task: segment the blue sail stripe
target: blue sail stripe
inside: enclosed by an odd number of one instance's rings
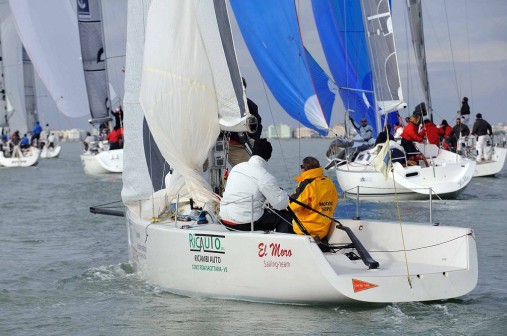
[[[265,6],[254,0],[231,0],[230,2],[245,42],[256,65],[273,95],[288,114],[302,124],[317,131],[323,135],[327,135],[335,96],[328,84],[330,80],[305,49],[301,39],[296,10],[293,0],[268,1]]]

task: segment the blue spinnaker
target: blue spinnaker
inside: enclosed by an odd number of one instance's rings
[[[378,134],[374,105],[374,101],[372,73],[366,41],[360,1],[356,0],[313,0],[312,4],[315,20],[324,52],[333,77],[339,88],[339,93],[345,108],[356,123],[360,124],[361,118],[366,118],[374,131],[374,137]]]
[[[325,136],[328,132],[332,109],[335,98],[336,86],[304,48],[301,37],[295,5],[293,0],[282,0],[261,2],[254,0],[231,0],[230,2],[245,42],[256,65],[273,95],[288,114],[302,124],[317,131]]]

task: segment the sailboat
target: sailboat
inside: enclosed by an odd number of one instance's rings
[[[436,300],[462,296],[471,291],[477,283],[477,258],[474,231],[466,228],[419,225],[405,225],[401,231],[399,223],[379,222],[360,220],[337,220],[328,237],[334,248],[332,252],[322,252],[315,240],[310,236],[258,231],[246,232],[228,231],[221,223],[217,214],[219,197],[202,175],[202,166],[210,151],[219,165],[223,160],[225,148],[217,139],[220,131],[252,131],[229,23],[229,14],[225,1],[130,0],[128,18],[125,112],[126,135],[122,198],[125,205],[130,261],[137,272],[146,280],[174,293],[191,296],[283,303],[398,302]],[[233,5],[236,15],[244,4],[251,6],[253,2],[238,1]],[[284,12],[285,17],[295,18],[293,12]]]
[[[475,136],[469,136],[465,137],[461,137],[458,142],[458,146],[457,153],[462,155],[462,156],[471,160],[476,161],[476,164],[473,177],[480,177],[493,176],[501,172],[505,164],[507,156],[507,147],[501,146],[498,142],[494,142],[494,139],[490,139],[487,143],[485,153],[486,159],[483,161],[477,161],[476,139]]]
[[[40,157],[44,159],[58,158],[60,154],[62,147],[57,141],[55,135],[51,133],[52,134],[46,135],[46,139],[42,139],[40,140],[41,146],[42,147]]]
[[[0,50],[0,70],[2,74],[0,81],[3,89],[2,96],[2,120],[4,132],[13,131],[18,131],[20,136],[29,132],[35,121],[35,117],[26,103],[26,99],[33,97],[33,93],[28,91],[31,87],[25,88],[25,83],[25,79],[33,75],[30,67],[31,63],[27,57],[23,57],[23,48],[12,17],[8,2],[1,2],[0,5]],[[9,167],[29,167],[37,164],[40,156],[40,151],[37,147],[29,146],[26,148],[21,148],[20,144],[10,141],[4,144],[0,156],[0,166]],[[29,86],[29,80],[26,82]]]
[[[42,87],[37,86],[38,80],[33,64],[27,53],[25,48],[23,48],[23,71],[24,79],[25,101],[25,105],[28,125],[30,126],[29,129],[32,129],[36,122],[39,121],[38,108],[38,104],[39,98],[37,92]],[[57,158],[61,150],[61,145],[57,144],[53,140],[53,146],[50,148],[50,143],[47,138],[50,135],[46,135],[46,139],[39,138],[36,145],[40,151],[40,158]]]
[[[354,108],[364,112],[361,116],[372,115],[378,128],[386,122],[388,114],[405,106],[403,99],[389,6],[388,1],[334,2],[324,2],[314,1],[313,5],[317,26],[328,63],[333,64],[337,62],[337,53],[342,52],[341,58],[353,64],[355,55],[360,55],[361,63],[350,66],[344,71],[336,65],[330,67],[334,77],[338,79],[342,93],[342,100],[347,108],[352,100]],[[389,200],[398,197],[405,199],[423,199],[433,195],[443,198],[456,198],[470,182],[474,171],[475,163],[456,154],[442,150],[431,144],[418,144],[423,158],[417,165],[407,166],[397,163],[393,165],[393,173],[386,178],[374,168],[373,161],[382,146],[365,149],[358,151],[354,148],[346,148],[349,144],[333,142],[327,154],[331,162],[327,167],[335,169],[338,182],[345,195],[364,199]],[[335,44],[343,44],[337,49],[329,40],[331,35]],[[365,38],[365,43],[356,42]],[[358,37],[358,31],[365,34]],[[364,69],[369,66],[370,73]]]
[[[110,34],[125,34],[126,30],[121,21],[114,19],[126,15],[126,3],[110,0],[101,2],[97,0],[77,0],[77,8],[79,31],[84,74],[91,116],[90,123],[99,129],[101,133],[107,130],[111,132],[112,112],[120,109],[121,100],[115,95],[108,77],[109,72],[117,74],[122,72],[123,64],[119,64],[120,68],[116,67],[110,69],[111,61],[118,65],[118,61],[124,60],[125,44],[120,43],[114,46],[110,44],[106,46],[107,31],[103,19],[103,13],[108,6],[113,6],[115,15],[110,21]],[[123,149],[118,146],[113,148],[113,144],[103,140],[95,144],[90,144],[80,156],[86,174],[122,173],[123,169]],[[114,83],[118,91],[123,88],[122,78]],[[115,125],[115,130],[123,127],[123,125]],[[119,50],[119,55],[114,54]],[[121,123],[121,119],[116,122]]]
[[[410,25],[413,45],[420,78],[425,97],[426,104],[429,106],[429,111],[432,112],[431,105],[430,87],[428,78],[426,57],[425,52],[425,44],[423,24],[423,16],[421,0],[408,0],[407,5],[408,14]],[[473,176],[475,177],[496,175],[502,170],[506,160],[507,154],[507,148],[501,147],[490,139],[487,146],[486,153],[486,160],[477,162],[475,168]],[[476,162],[477,153],[475,144],[476,140],[475,136],[471,135],[458,138],[458,145],[457,152],[464,157]]]

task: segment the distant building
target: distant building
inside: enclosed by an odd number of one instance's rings
[[[73,129],[69,130],[59,131],[59,135],[63,142],[64,141],[80,141],[82,137],[82,131],[78,129]]]
[[[295,128],[294,131],[294,137],[297,138],[306,138],[319,137],[320,135],[316,131],[309,128],[303,127],[299,128]]]
[[[292,131],[290,127],[290,126],[282,124],[278,125],[272,125],[268,127],[267,132],[267,138],[292,138]]]
[[[499,123],[495,125],[492,125],[493,133],[496,134],[506,134],[507,132],[507,125],[502,122]]]
[[[346,132],[345,125],[340,123],[332,126],[328,134],[328,137],[345,136],[346,134]]]

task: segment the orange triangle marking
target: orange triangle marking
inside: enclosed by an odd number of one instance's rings
[[[355,293],[365,290],[370,289],[376,287],[378,287],[378,285],[355,279],[352,279],[352,281],[353,289]]]

